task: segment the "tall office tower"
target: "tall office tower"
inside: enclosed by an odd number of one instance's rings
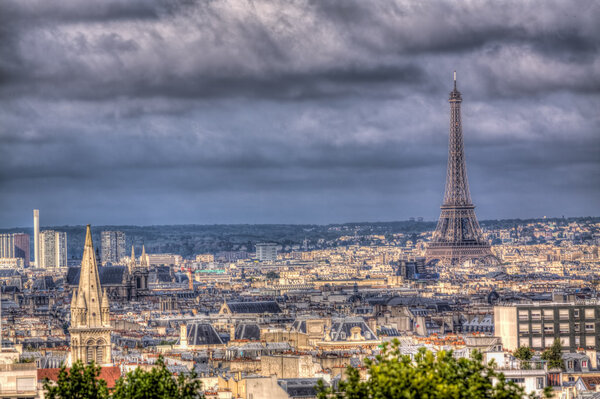
[[[40,267],[40,257],[39,244],[40,246],[39,237],[39,210],[35,209],[33,210],[34,224],[34,263],[36,267]]]
[[[58,268],[67,267],[67,237],[66,232],[59,232],[51,230],[47,230],[40,233],[39,241],[40,245],[39,251],[40,253],[40,261],[37,267],[48,268]]]
[[[273,261],[277,259],[277,244],[273,243],[256,243],[256,255],[259,261]]]
[[[30,263],[30,236],[25,233],[13,233],[14,249],[14,257],[18,258],[22,258],[24,261],[24,266],[28,267]]]
[[[114,263],[118,263],[121,259],[125,257],[125,233],[118,231],[103,231],[101,234],[101,260],[102,264],[106,264],[108,262]]]
[[[79,277],[78,289],[73,292],[71,303],[71,325],[69,330],[71,337],[71,364],[80,361],[87,363],[95,362],[97,365],[104,366],[112,364],[110,310],[107,291],[102,289],[92,239],[90,225],[87,225],[86,236]]]
[[[14,238],[13,234],[8,233],[6,234],[0,234],[0,258],[14,258]]]
[[[19,258],[23,259],[23,265],[28,267],[30,258],[30,246],[29,235],[24,233],[8,233],[6,234],[0,234],[0,258]]]
[[[485,241],[474,211],[474,206],[471,200],[468,184],[464,152],[461,113],[461,93],[457,90],[456,79],[456,72],[454,72],[454,88],[449,97],[450,109],[450,123],[448,160],[445,193],[439,220],[431,242],[426,249],[426,256],[427,262],[436,259],[442,264],[449,265],[459,264],[467,260],[475,260],[489,262],[494,260],[489,243]]]

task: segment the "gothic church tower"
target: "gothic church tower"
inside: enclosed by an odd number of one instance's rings
[[[71,325],[70,329],[71,341],[71,362],[80,360],[85,363],[95,362],[96,364],[104,366],[112,364],[111,343],[111,329],[109,315],[109,305],[107,293],[101,289],[96,257],[93,246],[90,225],[87,225],[86,237],[80,272],[79,287],[73,294],[71,305]]]

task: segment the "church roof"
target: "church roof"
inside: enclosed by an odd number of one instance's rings
[[[12,277],[15,276],[19,275],[18,271],[14,269],[0,269],[0,278]]]
[[[123,277],[126,270],[126,266],[105,266],[98,268],[99,278],[100,276],[100,282],[102,287],[113,285],[121,285],[123,281]],[[71,286],[78,286],[79,282],[80,272],[81,271],[80,267],[69,267],[67,274],[67,284]]]
[[[188,345],[194,346],[195,345],[222,345],[224,344],[222,340],[219,335],[211,324],[207,323],[193,323],[187,325],[187,333]]]
[[[256,341],[260,340],[260,328],[258,324],[252,323],[241,323],[236,326],[235,333],[235,340],[245,340]]]
[[[32,288],[37,291],[38,290],[51,290],[56,288],[53,278],[50,276],[43,276],[43,277],[36,279],[33,283],[33,284]]]

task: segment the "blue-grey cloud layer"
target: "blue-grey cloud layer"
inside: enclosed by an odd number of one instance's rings
[[[448,113],[447,99],[452,70],[457,68],[464,99],[463,116],[471,190],[481,218],[599,214],[600,192],[600,7],[596,1],[581,1],[576,8],[568,1],[509,2],[325,1],[98,1],[68,0],[53,4],[40,0],[6,0],[0,6],[0,226],[29,225],[31,207],[40,208],[47,224],[96,223],[137,223],[324,222],[403,219],[412,216],[437,217],[445,172]]]

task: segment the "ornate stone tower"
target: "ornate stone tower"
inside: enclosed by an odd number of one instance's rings
[[[71,325],[70,329],[71,341],[71,362],[80,360],[87,364],[93,361],[97,364],[105,366],[112,364],[111,343],[111,332],[108,296],[106,292],[101,289],[96,257],[93,246],[90,225],[87,225],[86,236],[81,266],[79,285],[77,290],[73,294],[71,305]]]
[[[470,259],[487,262],[494,259],[490,249],[490,245],[484,239],[474,211],[475,207],[472,203],[468,184],[464,152],[461,116],[461,93],[457,90],[456,79],[456,72],[454,72],[454,88],[449,97],[450,109],[450,123],[448,164],[444,199],[441,209],[441,214],[432,240],[426,250],[426,261],[437,259],[442,264],[457,264]]]

